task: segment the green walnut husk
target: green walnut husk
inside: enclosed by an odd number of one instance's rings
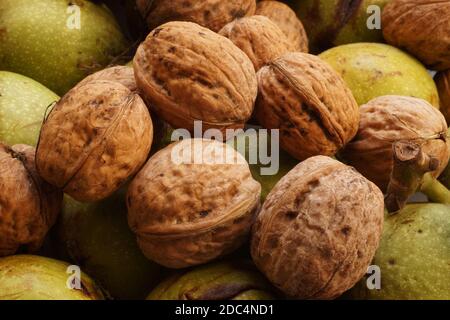
[[[0,5],[0,69],[19,73],[38,81],[61,96],[87,75],[108,65],[118,56],[126,52],[129,45],[111,12],[104,5],[85,0],[41,0],[37,1],[21,0],[1,0]]]
[[[364,279],[362,282],[349,292],[348,297],[356,299],[417,300],[450,300],[450,243],[449,239],[450,231],[450,205],[438,204],[413,204],[408,206],[399,213],[386,218],[382,241],[372,264],[381,267],[381,290],[368,290]]]
[[[45,114],[50,105],[60,99],[57,95],[39,83],[27,77],[15,73],[4,71],[0,71],[0,140],[9,145],[24,144],[32,146],[36,146]]]
[[[437,88],[431,76],[426,69],[418,60],[396,48],[388,45],[376,43],[356,43],[336,47],[324,52],[320,54],[320,58],[329,63],[343,78],[351,90],[359,105],[365,104],[377,97],[391,95],[409,96],[424,99],[439,109],[439,96]]]
[[[253,178],[259,182],[262,187],[261,198],[263,202],[267,196],[277,183],[291,170],[300,162],[281,149],[272,151],[272,143],[270,133],[269,131],[250,128],[245,132],[239,134],[227,142],[229,144],[243,155],[249,163]],[[278,163],[276,172],[264,172],[264,170],[268,170],[276,161]],[[273,163],[264,164],[260,156],[272,158]],[[274,160],[276,156],[278,160]]]
[[[251,263],[246,261],[236,262],[220,262],[202,266],[175,274],[164,281],[153,290],[147,298],[149,300],[269,300],[274,299],[274,295],[270,292],[271,288],[261,274],[259,274]]]
[[[119,192],[108,199],[98,203],[80,203],[66,196],[64,200],[63,210],[56,228],[56,242],[62,257],[71,260],[96,279],[99,284],[106,289],[111,296],[116,299],[144,299],[148,293],[160,279],[160,267],[144,257],[137,245],[135,238],[128,226],[124,192]]]
[[[320,52],[326,49],[339,45],[358,42],[383,42],[383,37],[381,28],[372,28],[373,23],[381,22],[381,12],[384,7],[390,0],[371,0],[353,1],[331,0],[291,0],[292,5],[301,19],[304,25],[310,40],[311,46],[314,52]],[[368,13],[369,6],[375,6],[379,8],[379,12],[371,11]],[[367,26],[369,22],[371,29]]]
[[[4,258],[0,258],[0,300],[101,300],[105,298],[102,292],[90,277],[83,273],[81,275],[81,290],[71,289],[66,285],[71,274],[67,273],[69,264],[64,262],[38,256],[24,255],[17,255]]]

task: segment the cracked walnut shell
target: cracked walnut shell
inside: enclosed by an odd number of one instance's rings
[[[340,155],[347,163],[355,168],[371,181],[378,185],[383,192],[387,191],[393,168],[393,143],[400,141],[409,141],[420,143],[424,153],[439,160],[439,169],[433,173],[436,178],[446,168],[449,158],[449,149],[446,143],[447,124],[442,114],[430,104],[424,100],[416,98],[399,96],[384,96],[375,99],[360,108],[361,118],[358,132],[354,140],[347,145]]]
[[[268,196],[253,228],[251,251],[254,262],[272,283],[289,297],[301,299],[335,299],[352,287],[363,277],[374,256],[381,237],[384,215],[383,194],[376,186],[350,167],[328,157],[316,156],[301,163],[279,182]]]
[[[24,145],[17,145],[9,147],[0,143],[0,256],[14,255],[19,250],[24,248],[30,253],[36,252],[41,246],[47,233],[54,224],[60,211],[63,196],[62,192],[45,182],[38,176],[35,166],[35,148]]]
[[[254,14],[256,7],[255,0],[169,0],[136,0],[138,10],[147,22],[148,26],[153,29],[169,21],[184,21],[193,22],[217,32],[226,24],[238,18],[246,16],[250,16]]]
[[[230,146],[213,140],[187,139],[171,145],[155,154],[131,183],[127,196],[128,216],[130,228],[136,233],[139,246],[148,258],[164,266],[171,268],[182,268],[206,263],[231,252],[236,249],[246,241],[260,203],[261,185],[253,179],[248,165],[244,158]]]
[[[333,155],[350,141],[357,132],[359,119],[359,108],[350,90],[341,77],[328,64],[317,57],[306,53],[289,53],[264,66],[257,74],[259,85],[259,93],[256,105],[256,118],[262,126],[268,129],[280,129],[280,142],[283,149],[299,160],[303,160],[316,155]]]
[[[443,70],[450,69],[450,1],[446,0],[391,0],[385,7],[382,14],[383,35],[387,42],[397,47],[405,49],[415,56],[431,69],[436,70]]]
[[[290,44],[286,36],[276,24],[271,20],[264,16],[257,15],[236,20],[226,25],[219,33],[229,39],[249,57],[253,64],[256,71],[271,61],[287,53],[295,50],[294,46]]]
[[[252,114],[257,93],[257,82],[254,67],[248,57],[228,39],[196,24],[188,22],[170,22],[154,30],[140,46],[134,59],[134,67],[137,84],[143,96],[152,110],[175,129],[184,128],[193,132],[195,120],[201,121],[205,130],[212,128],[220,130],[242,128]]]
[[[309,41],[306,32],[302,23],[298,18],[295,12],[287,5],[278,1],[261,1],[257,3],[256,15],[260,15],[265,16],[272,20],[284,33],[287,37],[290,44],[294,47],[293,51],[308,52],[309,50]]]
[[[42,128],[36,154],[36,164],[38,172],[46,181],[59,188],[75,199],[82,202],[90,202],[99,201],[106,198],[116,191],[131,177],[138,171],[145,162],[149,153],[153,137],[153,126],[148,109],[140,97],[118,82],[102,80],[94,80],[72,89],[56,104],[45,121]]]

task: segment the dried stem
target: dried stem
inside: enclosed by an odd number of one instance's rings
[[[419,188],[423,180],[426,173],[436,170],[439,166],[439,161],[435,158],[433,158],[423,152],[420,144],[410,141],[400,141],[393,144],[393,152],[394,164],[390,182],[385,200],[386,206],[390,213],[394,213],[399,211],[404,208],[408,200]]]

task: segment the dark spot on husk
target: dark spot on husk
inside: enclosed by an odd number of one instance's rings
[[[256,288],[253,288],[248,284],[228,283],[230,284],[224,284],[213,287],[204,292],[200,298],[200,300],[230,300],[244,292]]]

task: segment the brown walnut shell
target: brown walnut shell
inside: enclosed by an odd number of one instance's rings
[[[443,70],[450,69],[450,1],[446,0],[391,0],[385,7],[382,15],[383,35],[387,42],[397,47],[405,49],[415,56],[431,69],[436,70]]]
[[[256,15],[262,15],[267,17],[277,24],[280,29],[284,32],[287,37],[290,44],[294,47],[294,51],[309,52],[309,41],[306,32],[302,23],[298,18],[295,12],[287,5],[278,1],[261,1],[257,3]]]
[[[257,15],[236,20],[226,25],[219,33],[229,39],[249,57],[253,64],[256,71],[271,61],[287,53],[295,50],[294,46],[290,44],[286,36],[281,30],[273,21],[266,17]]]
[[[272,283],[289,297],[301,299],[331,299],[336,298],[356,284],[367,271],[380,241],[384,216],[383,194],[376,186],[350,167],[328,157],[316,156],[301,163],[279,182],[268,196],[253,228],[253,236],[251,246],[252,257],[258,267]]]
[[[359,114],[359,108],[350,90],[342,79],[328,64],[317,57],[306,53],[289,53],[273,61],[259,71],[257,75],[259,84],[259,93],[256,105],[256,117],[261,125],[269,129],[280,129],[280,139],[281,147],[300,161],[316,155],[333,155],[352,139],[358,130]]]
[[[196,24],[188,22],[170,22],[154,30],[140,46],[134,59],[134,67],[137,84],[149,106],[160,117],[176,129],[183,128],[193,131],[195,120],[202,121],[204,129],[216,128],[222,130],[229,128],[242,128],[252,114],[257,94],[257,82],[254,67],[248,57],[228,39]]]
[[[449,159],[449,151],[446,142],[447,124],[442,114],[430,104],[424,100],[410,97],[396,96],[385,96],[374,99],[360,108],[361,118],[359,130],[354,140],[346,146],[340,155],[348,164],[354,167],[367,178],[379,186],[382,191],[386,193],[393,167],[393,143],[400,141],[411,141],[421,143],[423,152],[439,160],[440,164],[439,168],[433,175],[438,176],[445,168]]]
[[[9,147],[0,143],[0,256],[12,255],[23,249],[31,253],[36,252],[41,246],[47,233],[54,224],[60,211],[63,197],[63,193],[42,180],[37,174],[35,164],[35,148],[24,145],[17,145]]]
[[[133,92],[137,92],[137,87],[136,82],[134,76],[134,72],[132,67],[124,66],[113,66],[115,67],[110,67],[99,71],[95,73],[88,76],[76,85],[81,86],[91,81],[96,80],[105,80],[117,82],[123,85]]]
[[[440,100],[441,111],[446,119],[448,125],[449,124],[450,126],[450,70],[446,70],[448,71],[438,73],[435,79],[439,94]]]
[[[151,29],[155,28],[167,22],[174,21],[184,21],[193,22],[217,32],[225,25],[235,19],[246,16],[250,16],[254,14],[256,7],[255,0],[164,0],[136,0],[137,7]]]
[[[240,154],[227,145],[213,140],[187,139],[171,145],[155,154],[136,177],[130,186],[127,197],[129,225],[136,234],[141,249],[148,258],[169,268],[182,268],[205,263],[229,253],[243,244],[246,240],[260,203],[261,185],[252,178],[248,164]],[[175,159],[184,152],[191,152],[204,162],[179,161]],[[226,154],[228,159],[233,161],[223,162],[222,154]],[[192,159],[189,155],[184,159]]]
[[[153,126],[147,107],[140,97],[118,82],[99,80],[94,80],[71,90],[56,104],[43,125],[37,149],[36,163],[39,174],[48,182],[59,188],[78,201],[87,202],[99,201],[109,196],[120,188],[126,181],[138,171],[145,162],[149,153],[153,137]]]

